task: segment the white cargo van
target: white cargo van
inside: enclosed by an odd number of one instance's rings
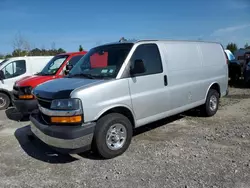
[[[33,92],[37,99],[39,106],[39,110],[33,112],[30,117],[32,133],[41,140],[58,151],[76,153],[94,148],[103,158],[111,158],[122,154],[130,145],[133,129],[169,116],[177,114],[197,107],[201,108],[205,116],[213,116],[217,111],[219,103],[219,98],[225,96],[228,92],[228,69],[227,60],[222,45],[213,42],[185,41],[140,40],[142,41],[114,43],[98,46],[90,50],[73,68],[67,77],[47,82],[36,87]]]
[[[7,59],[6,59],[0,63],[0,110],[5,109],[8,107],[11,101],[10,99],[11,97],[11,92],[13,89],[14,83],[18,80],[27,76],[33,75],[34,74],[42,70],[42,69],[48,62],[53,56],[27,56],[23,57],[15,57]]]

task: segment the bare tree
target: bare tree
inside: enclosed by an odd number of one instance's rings
[[[29,52],[31,50],[31,46],[29,42],[27,40],[23,40],[23,47],[22,47],[24,51],[25,51]]]
[[[14,52],[15,51],[21,51],[19,52],[24,51],[27,55],[29,51],[30,51],[31,47],[29,42],[22,36],[20,32],[18,32],[14,38],[13,43]]]
[[[56,49],[56,45],[55,42],[52,42],[51,47],[52,50],[55,50]]]

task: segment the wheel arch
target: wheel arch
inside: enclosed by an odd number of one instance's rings
[[[112,106],[107,108],[100,112],[98,116],[95,119],[97,120],[106,115],[110,113],[119,113],[127,117],[130,121],[134,129],[136,126],[135,117],[133,112],[132,109],[127,106],[123,105],[115,105],[117,106]]]
[[[221,92],[219,83],[215,82],[214,82],[212,83],[211,83],[207,90],[206,95],[206,99],[208,94],[208,93],[210,89],[214,89],[219,93],[219,97],[221,97]]]
[[[4,89],[0,89],[0,93],[3,93],[6,94],[9,98],[11,102],[11,95],[12,95],[9,91]]]

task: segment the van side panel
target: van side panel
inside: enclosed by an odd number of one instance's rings
[[[220,87],[221,96],[225,96],[228,86],[228,66],[226,62],[226,58],[223,49],[221,45],[216,43],[199,43],[199,45],[202,57],[202,65],[201,76],[202,85],[201,83],[202,88],[201,92],[204,99],[206,98],[207,91],[210,86],[214,83],[218,83]]]
[[[199,50],[198,44],[195,42],[165,42],[165,49],[166,59],[165,63],[167,64],[169,85],[168,86],[170,93],[172,106],[172,110],[179,108],[185,108],[185,106],[202,100],[201,90],[202,90],[201,84],[200,80],[202,76],[200,71],[202,65],[202,61]]]
[[[51,57],[47,57],[35,58],[28,58],[29,64],[28,66],[30,66],[29,72],[30,74],[34,74],[41,71],[46,65],[53,57],[52,55]]]

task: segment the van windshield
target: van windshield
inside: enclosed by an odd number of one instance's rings
[[[38,75],[55,75],[58,70],[65,61],[69,56],[70,55],[58,55],[54,57],[47,63],[47,64],[43,69],[42,71],[37,74]]]
[[[69,72],[68,77],[81,77],[91,79],[96,79],[115,78],[117,75],[122,65],[133,45],[133,43],[122,43],[120,44],[115,44],[99,46],[91,49],[83,58],[79,60],[77,64],[73,67],[71,71]]]
[[[2,65],[10,59],[6,59],[0,62],[0,67]]]

